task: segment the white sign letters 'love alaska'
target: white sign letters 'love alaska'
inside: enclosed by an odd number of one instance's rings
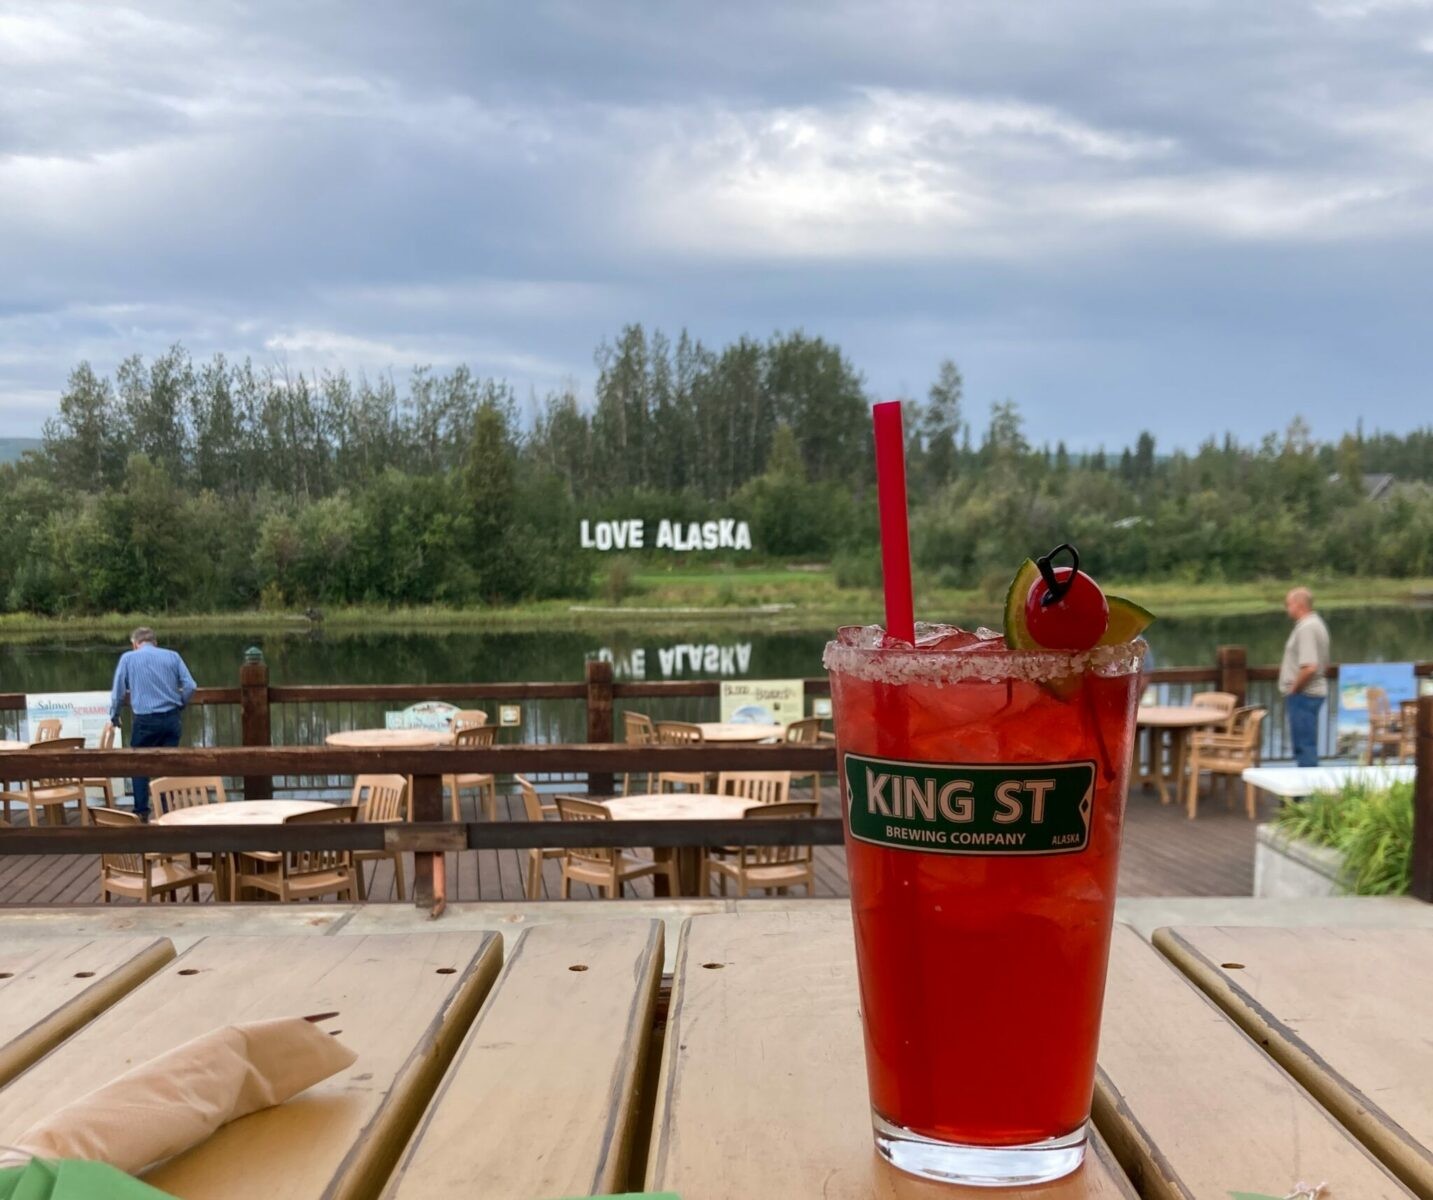
[[[724,518],[710,521],[686,523],[664,519],[660,521],[655,542],[656,548],[682,552],[698,550],[752,550],[752,542],[748,522]],[[580,543],[582,548],[602,551],[640,549],[645,548],[645,522],[639,518],[617,521],[580,521]]]

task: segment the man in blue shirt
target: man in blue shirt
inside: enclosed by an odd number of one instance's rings
[[[139,626],[131,634],[131,650],[121,656],[115,672],[110,705],[110,723],[117,726],[127,693],[133,716],[130,743],[134,748],[179,746],[181,734],[181,714],[198,686],[179,653],[158,647],[154,630]],[[135,777],[133,781],[134,810],[146,823],[149,818],[149,779]]]

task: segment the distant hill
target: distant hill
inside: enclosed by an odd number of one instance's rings
[[[0,438],[0,463],[17,461],[24,452],[31,450],[39,450],[43,444],[42,440],[38,438]]]

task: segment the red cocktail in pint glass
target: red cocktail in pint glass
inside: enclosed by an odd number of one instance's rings
[[[917,626],[916,644],[891,642],[878,627],[843,629],[825,653],[831,680],[871,1102],[877,1149],[897,1167],[927,1177],[990,1185],[1030,1183],[1064,1176],[1082,1162],[1093,1083],[1143,642],[1137,639],[1078,651],[1009,648],[1001,635]]]

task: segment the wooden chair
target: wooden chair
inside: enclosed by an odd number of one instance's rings
[[[1245,769],[1258,765],[1260,760],[1260,728],[1268,712],[1265,708],[1243,707],[1235,710],[1230,719],[1228,731],[1192,730],[1189,741],[1189,771],[1187,785],[1187,816],[1193,820],[1197,813],[1199,779],[1201,770],[1226,777],[1239,776]],[[1255,788],[1245,783],[1245,804],[1248,817],[1252,820],[1256,815]]]
[[[151,803],[160,815],[173,811],[215,803],[227,803],[227,796],[225,786],[221,777],[162,777],[152,780],[150,785]]]
[[[648,875],[665,874],[669,882],[670,894],[677,896],[680,892],[675,855],[664,861],[639,858],[613,847],[573,848],[564,850],[561,897],[568,900],[572,882],[586,883],[595,888],[606,898],[620,898],[625,884]],[[612,815],[605,805],[582,798],[558,795],[555,799],[560,819],[564,821],[612,821]]]
[[[46,822],[64,824],[63,806],[72,801],[78,804],[80,825],[89,824],[89,808],[86,802],[83,781],[77,777],[57,777],[44,776],[19,781],[18,787],[12,785],[0,792],[0,802],[3,806],[4,821],[9,822],[11,802],[27,806],[31,826],[36,826],[40,811],[46,812]],[[37,760],[33,770],[40,773],[44,770],[43,754],[61,751],[84,750],[84,738],[51,738],[45,741],[31,743],[27,751],[36,754]],[[49,810],[56,807],[60,809],[58,823]]]
[[[735,881],[738,898],[746,897],[751,889],[784,893],[792,886],[805,885],[808,897],[812,893],[814,882],[814,847],[808,846],[745,846],[738,848],[730,858],[709,858],[704,868],[703,891],[710,878],[715,877],[724,896],[728,879]],[[748,809],[743,818],[752,820],[769,819],[814,818],[820,807],[814,800],[764,804]]]
[[[1235,694],[1221,691],[1208,691],[1194,694],[1191,698],[1192,706],[1212,708],[1219,711],[1225,720],[1222,732],[1229,732],[1229,719],[1232,715],[1238,703],[1238,698]]]
[[[94,789],[102,790],[105,798],[105,805],[112,808],[114,804],[113,780],[109,777],[102,778],[88,778],[81,781],[81,786],[87,790]],[[99,744],[99,749],[104,750],[113,749],[116,727],[107,723],[101,732]]]
[[[454,733],[464,729],[485,726],[488,720],[487,712],[481,710],[457,710],[451,718],[450,727]]]
[[[216,886],[213,867],[201,868],[165,855],[124,852],[100,854],[100,889],[103,902],[109,903],[112,895],[132,897],[146,903],[157,896],[173,901],[179,890],[188,888],[192,901],[199,901],[199,884],[206,883],[213,890]],[[91,814],[97,827],[131,828],[141,826],[140,818],[132,813],[105,807],[95,807]]]
[[[656,744],[657,738],[654,724],[650,716],[624,710],[623,717],[624,743],[631,745],[647,745]],[[630,773],[623,773],[623,794],[631,794]],[[650,792],[652,788],[652,772],[645,772],[644,792]]]
[[[822,719],[813,717],[795,720],[787,724],[784,740],[789,744],[817,744],[821,743]],[[820,802],[821,778],[819,772],[801,772],[792,774],[793,781],[798,778],[811,780],[813,798]]]
[[[789,803],[792,771],[725,771],[718,774],[717,789],[718,794],[736,796],[755,801],[764,805]]]
[[[1400,762],[1416,761],[1416,747],[1418,699],[1401,701],[1399,720],[1400,741],[1398,753]]]
[[[1381,759],[1386,760],[1390,753],[1401,754],[1403,737],[1399,724],[1399,714],[1394,714],[1385,689],[1371,685],[1365,690],[1369,725],[1368,737],[1363,759],[1366,765],[1372,765],[1376,752]]]
[[[703,745],[705,739],[700,726],[691,723],[671,721],[662,721],[655,724],[656,743],[660,745]],[[708,787],[708,774],[704,772],[690,772],[664,771],[657,774],[657,789],[659,793],[683,788],[702,792]]]
[[[543,848],[533,847],[528,850],[526,889],[527,899],[540,900],[543,864],[547,859],[563,859],[567,851],[561,848]],[[515,777],[521,791],[523,802],[525,819],[530,822],[543,822],[552,817],[560,817],[557,804],[544,805],[532,782],[520,774]]]
[[[59,738],[62,730],[62,721],[57,718],[47,718],[36,721],[31,744],[52,741]]]
[[[233,882],[233,899],[246,887],[276,896],[282,902],[333,894],[353,901],[356,897],[356,877],[352,850],[298,850],[283,852],[270,868],[251,855],[242,855]],[[285,819],[284,826],[355,822],[358,810],[353,805],[329,807],[315,812],[296,814]]]
[[[359,822],[400,823],[407,821],[408,805],[408,778],[399,774],[368,774],[355,777],[350,802],[357,809]],[[387,859],[392,862],[395,879],[396,899],[405,900],[405,888],[402,850],[356,850],[353,854],[358,896],[361,901],[368,898],[363,864]]]
[[[451,819],[455,822],[461,821],[460,794],[465,789],[477,789],[484,802],[486,820],[496,821],[497,792],[495,774],[451,774],[445,777],[445,785],[451,797]],[[493,745],[498,731],[496,726],[472,725],[454,731],[454,745],[465,748],[488,747]]]

